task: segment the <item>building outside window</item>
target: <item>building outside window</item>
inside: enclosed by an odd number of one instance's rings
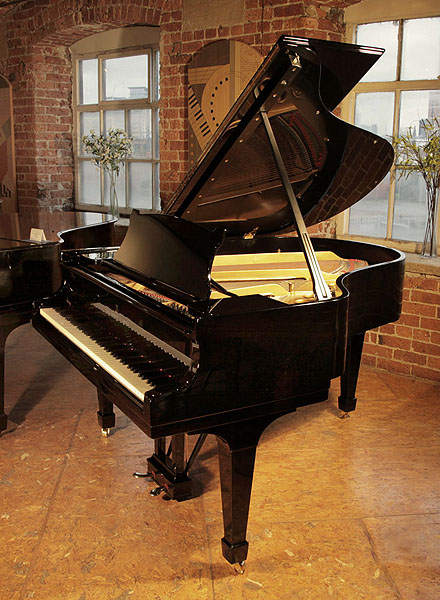
[[[98,210],[109,205],[109,177],[93,164],[91,155],[86,152],[80,139],[92,131],[105,135],[111,129],[123,129],[133,140],[133,154],[123,164],[117,182],[117,193],[120,213],[128,214],[132,208],[151,210],[160,210],[159,185],[159,56],[158,43],[118,50],[83,52],[73,51],[74,73],[74,92],[73,96],[75,140],[76,207],[81,209]],[[108,39],[118,39],[114,33],[112,38],[105,38],[108,46]]]
[[[402,135],[410,126],[422,143],[425,136],[424,123],[426,119],[440,118],[440,17],[432,17],[359,23],[353,26],[350,41],[358,44],[385,48],[386,52],[356,87],[345,106],[345,117],[356,125],[391,140],[393,136]],[[338,223],[344,233],[354,237],[366,236],[378,239],[382,238],[396,241],[401,240],[405,242],[403,248],[410,251],[416,249],[416,244],[423,241],[427,213],[426,206],[426,188],[421,175],[413,174],[407,179],[399,177],[400,173],[397,165],[379,186],[345,213]]]

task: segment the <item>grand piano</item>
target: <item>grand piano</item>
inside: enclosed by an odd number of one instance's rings
[[[62,284],[62,276],[60,256],[61,241],[63,249],[87,246],[100,243],[114,244],[114,220],[101,213],[86,213],[62,211],[25,214],[15,213],[0,214],[0,433],[7,429],[7,416],[4,410],[4,391],[5,347],[8,335],[15,329],[31,320],[33,311],[34,303],[56,293]],[[63,228],[63,239],[57,234]]]
[[[303,406],[327,400],[331,379],[341,377],[340,408],[345,414],[356,407],[355,392],[365,330],[399,319],[404,275],[404,255],[391,248],[352,241],[309,237],[307,227],[327,219],[357,202],[383,179],[394,159],[391,145],[382,138],[340,120],[331,112],[380,56],[381,50],[301,37],[282,36],[223,121],[212,140],[160,215],[133,210],[127,232],[120,247],[61,247],[62,283],[56,293],[36,303],[32,325],[97,387],[99,423],[106,434],[115,425],[114,404],[155,441],[154,453],[148,460],[148,474],[157,487],[152,491],[180,501],[192,496],[190,470],[207,434],[217,437],[224,524],[222,551],[226,560],[242,569],[248,550],[246,535],[256,448],[263,430],[274,420]]]

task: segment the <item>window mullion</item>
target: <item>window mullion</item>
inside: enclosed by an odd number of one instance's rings
[[[402,62],[403,42],[403,21],[401,20],[399,21],[398,40],[397,62],[396,77],[396,81],[400,81],[401,79]]]

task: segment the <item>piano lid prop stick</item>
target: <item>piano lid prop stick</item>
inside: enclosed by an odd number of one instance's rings
[[[310,237],[308,233],[294,192],[283,160],[267,113],[263,105],[260,109],[260,114],[268,136],[276,164],[293,213],[295,224],[300,242],[312,280],[314,292],[318,300],[332,299],[331,292],[322,274]]]

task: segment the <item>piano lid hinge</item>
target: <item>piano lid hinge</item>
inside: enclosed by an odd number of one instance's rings
[[[249,240],[250,239],[254,239],[256,234],[258,230],[258,227],[255,227],[255,228],[248,232],[243,235],[243,239]]]
[[[294,53],[293,54],[289,54],[290,62],[291,62],[291,66],[295,68],[300,68],[302,67],[300,58],[298,54]]]

